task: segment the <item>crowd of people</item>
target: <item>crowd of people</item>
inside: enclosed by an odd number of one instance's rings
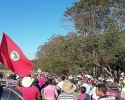
[[[121,73],[117,75],[111,76],[107,74],[102,77],[99,77],[97,78],[90,75],[84,75],[83,73],[79,75],[73,75],[61,74],[63,75],[50,74],[47,72],[42,72],[40,73],[28,75],[27,77],[22,77],[18,75],[15,79],[17,80],[16,88],[18,88],[18,89],[23,95],[24,100],[125,100],[125,83],[124,74],[122,71]]]

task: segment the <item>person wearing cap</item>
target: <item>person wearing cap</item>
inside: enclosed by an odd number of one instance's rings
[[[125,78],[123,81],[123,87],[121,91],[121,96],[123,99],[124,100],[125,100]]]
[[[72,83],[68,81],[69,82],[65,82],[62,84],[62,88],[63,92],[58,96],[57,100],[77,100],[77,98],[71,93],[75,92],[73,91],[76,90],[76,86]]]
[[[22,80],[22,86],[20,86],[20,83],[21,79],[17,79],[17,83],[16,86],[23,95],[24,100],[42,100],[41,97],[41,95],[37,87],[36,87],[32,85],[33,81],[34,80],[30,77],[24,77]]]

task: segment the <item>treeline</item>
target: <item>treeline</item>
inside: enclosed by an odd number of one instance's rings
[[[33,60],[35,67],[33,68],[40,68],[45,71],[46,70],[50,71],[51,72],[62,73],[66,72],[75,74],[83,71],[90,74],[93,72],[93,73],[97,73],[97,72],[101,74],[106,71],[110,74],[112,74],[112,70],[116,70],[120,69],[123,70],[125,65],[125,0],[77,0],[77,2],[74,2],[72,7],[67,8],[65,12],[64,13],[64,21],[68,20],[72,24],[73,24],[76,31],[67,33],[68,34],[64,36],[60,35],[54,35],[44,44],[38,47],[35,60]]]

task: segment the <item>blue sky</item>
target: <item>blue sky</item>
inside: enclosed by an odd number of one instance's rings
[[[43,44],[54,34],[58,34],[65,35],[70,31],[63,27],[63,23],[61,23],[61,18],[63,18],[64,10],[65,12],[66,8],[71,6],[74,4],[72,4],[74,0],[0,0],[0,33],[1,33],[0,37],[2,38],[2,33],[4,32],[11,38],[12,38],[15,43],[20,47],[23,52],[29,59],[33,59],[35,58],[35,54],[37,50],[38,47]]]

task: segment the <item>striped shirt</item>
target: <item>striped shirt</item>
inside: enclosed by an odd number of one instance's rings
[[[77,100],[77,99],[73,94],[69,93],[63,93],[65,92],[62,93],[59,95],[57,100]]]

